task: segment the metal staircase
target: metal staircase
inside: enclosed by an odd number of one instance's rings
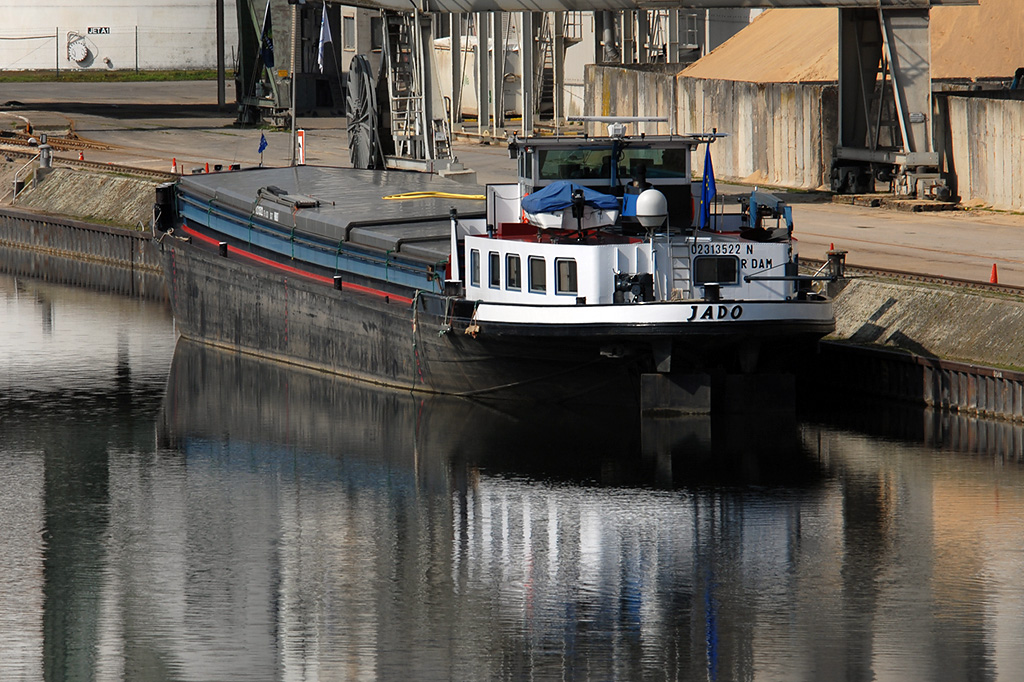
[[[444,111],[432,111],[434,107],[428,107],[428,100],[433,94],[426,77],[432,46],[428,44],[430,31],[424,31],[421,22],[430,22],[430,17],[417,12],[409,13],[384,12],[384,50],[387,71],[391,129],[396,156],[410,159],[452,159],[450,122]]]

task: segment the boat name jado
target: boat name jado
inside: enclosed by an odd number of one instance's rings
[[[722,305],[708,305],[704,306],[692,305],[690,315],[686,320],[687,322],[696,321],[710,321],[728,319],[737,320],[743,315],[743,307],[739,305],[730,306]]]

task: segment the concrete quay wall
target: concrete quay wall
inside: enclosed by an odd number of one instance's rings
[[[836,298],[837,330],[823,343],[817,371],[821,373],[818,383],[964,413],[1024,422],[1024,298],[1008,294],[996,294],[926,284],[906,283],[867,278],[850,280]]]
[[[0,207],[0,268],[7,273],[157,300],[167,298],[159,257],[159,247],[153,242],[151,233],[87,223],[66,217]]]

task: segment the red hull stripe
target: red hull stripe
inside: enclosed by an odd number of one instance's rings
[[[319,275],[290,266],[282,264],[243,250],[233,249],[232,253],[240,255],[250,260],[290,274],[301,276],[318,282],[333,285],[333,278]],[[342,285],[345,290],[351,290],[376,296],[400,303],[412,304],[412,299],[400,295],[392,294],[376,289],[346,282]],[[182,229],[191,237],[215,246],[219,245],[218,240],[202,234],[183,224]]]

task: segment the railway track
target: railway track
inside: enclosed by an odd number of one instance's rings
[[[167,172],[112,163],[106,163],[66,158],[54,156],[53,161],[54,166],[61,166],[106,172],[118,172],[130,175],[166,181],[172,181],[178,179],[179,175]],[[26,159],[32,159],[39,153],[8,149],[3,149],[1,154]],[[7,143],[8,139],[0,138],[0,145]],[[104,147],[96,147],[93,149],[100,149]]]
[[[902,281],[920,283],[933,284],[955,288],[968,289],[982,292],[997,293],[1019,296],[1024,296],[1024,287],[980,281],[938,276],[899,270],[893,270],[846,265],[845,270],[847,277],[880,277]],[[801,257],[800,261],[802,265],[816,269],[821,267],[827,262],[819,259]]]
[[[110,151],[116,149],[114,146],[77,137],[76,135],[55,135],[51,133],[46,133],[47,142],[55,151]],[[40,134],[17,131],[0,131],[0,144],[28,147],[38,146]]]

